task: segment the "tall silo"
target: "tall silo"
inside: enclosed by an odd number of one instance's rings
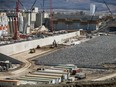
[[[23,33],[24,29],[23,28],[23,23],[24,23],[22,14],[19,14],[18,23],[19,21],[19,32],[22,33]]]
[[[90,5],[90,15],[95,15],[96,5],[92,3]]]

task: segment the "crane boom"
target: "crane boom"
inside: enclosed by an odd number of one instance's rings
[[[110,9],[105,0],[102,1],[105,3],[105,4],[111,15],[112,17],[113,15]]]
[[[52,33],[53,31],[53,9],[52,4],[52,0],[50,0],[50,27]]]

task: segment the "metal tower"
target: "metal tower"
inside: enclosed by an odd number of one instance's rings
[[[16,17],[14,17],[14,34],[13,39],[16,40],[18,39],[18,18],[19,6],[19,0],[17,0],[16,3]]]
[[[50,0],[50,29],[52,33],[53,31],[53,9],[52,4],[52,0]]]

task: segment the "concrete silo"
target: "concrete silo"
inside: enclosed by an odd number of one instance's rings
[[[92,3],[90,5],[90,15],[95,15],[96,5]]]

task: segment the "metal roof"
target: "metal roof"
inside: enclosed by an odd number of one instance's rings
[[[18,80],[22,80],[29,81],[51,81],[55,79],[45,78],[32,77],[20,77],[22,78],[18,78]]]
[[[61,78],[61,76],[51,76],[47,75],[49,76],[45,75],[35,75],[31,74],[33,75],[25,75],[28,77],[36,77],[40,78],[38,77],[49,78]]]

